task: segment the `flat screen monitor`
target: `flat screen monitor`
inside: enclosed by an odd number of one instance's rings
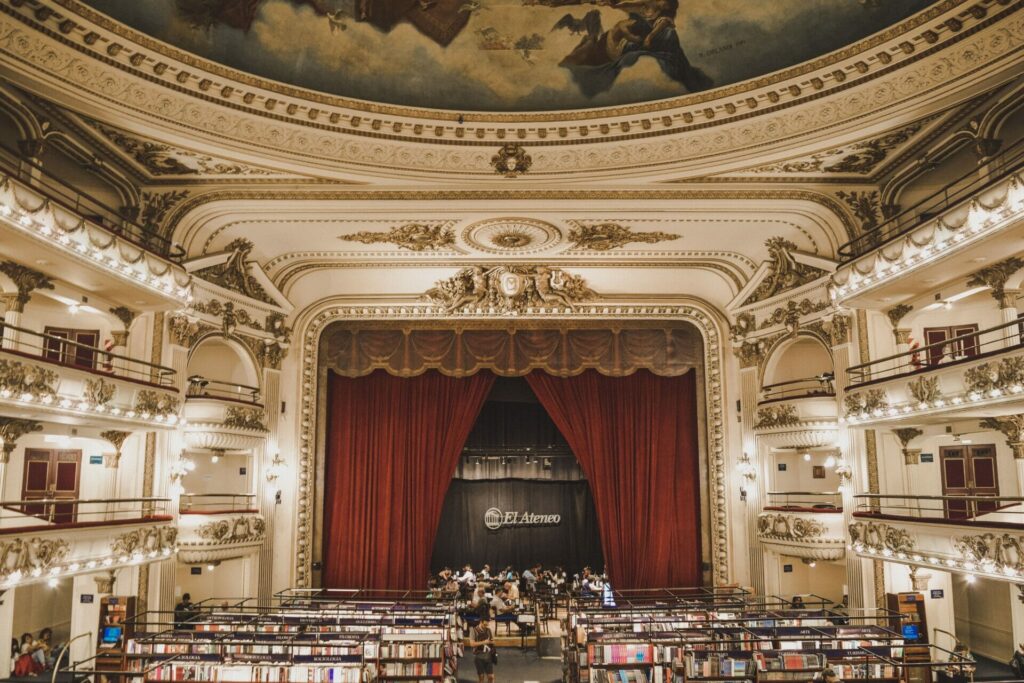
[[[914,641],[918,640],[920,636],[918,624],[908,624],[902,626],[902,635],[905,640]]]
[[[106,645],[112,645],[116,644],[120,641],[122,633],[122,627],[118,626],[106,626],[103,628],[101,642]]]

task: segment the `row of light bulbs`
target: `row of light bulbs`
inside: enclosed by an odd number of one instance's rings
[[[1024,206],[1024,184],[1018,177],[1014,177],[1008,189],[1007,200],[1009,209],[1001,211],[997,209],[991,210],[986,208],[977,201],[972,201],[964,226],[951,236],[941,240],[934,244],[923,247],[915,254],[910,255],[900,261],[877,268],[873,274],[857,277],[856,270],[851,271],[851,278],[847,284],[832,288],[832,295],[834,299],[854,294],[857,290],[867,288],[882,281],[889,276],[897,276],[903,271],[914,267],[928,260],[933,256],[939,254],[952,245],[960,243],[994,224],[997,218],[1008,216],[1021,211]]]
[[[917,553],[907,553],[900,551],[894,551],[888,548],[871,546],[859,542],[847,546],[848,550],[852,550],[865,555],[876,556],[886,559],[892,559],[942,569],[960,569],[975,573],[1015,578],[1021,574],[1015,567],[1008,565],[1002,565],[990,560],[986,560],[979,563],[971,560],[961,560],[949,557],[927,556]]]
[[[844,417],[840,417],[838,421],[853,424],[870,420],[924,412],[949,406],[958,406],[970,403],[976,403],[988,399],[997,399],[1009,395],[1018,395],[1024,393],[1024,385],[1016,383],[1011,385],[1005,390],[998,388],[994,388],[985,392],[972,391],[946,399],[940,398],[930,402],[920,402],[915,405],[907,404],[900,406],[889,405],[885,408],[876,408],[869,412],[865,411],[858,414],[850,414]]]
[[[153,274],[148,275],[128,264],[123,264],[114,256],[106,256],[103,250],[95,247],[90,247],[83,242],[75,242],[62,230],[56,229],[47,223],[34,219],[27,213],[0,202],[0,215],[27,229],[32,229],[41,235],[58,243],[62,246],[83,256],[88,256],[98,263],[114,270],[125,277],[129,277],[154,289],[191,301],[192,299],[191,288],[178,286],[170,280],[170,276],[162,278]]]
[[[28,572],[23,572],[19,570],[12,571],[0,580],[0,584],[8,588],[16,586],[25,580],[37,579],[46,576],[51,586],[55,586],[60,576],[73,575],[82,572],[86,573],[97,570],[108,569],[113,567],[140,564],[148,559],[152,560],[161,557],[168,557],[178,552],[177,546],[170,548],[164,548],[160,550],[152,550],[146,553],[138,551],[130,555],[110,556],[99,559],[91,559],[87,561],[74,561],[62,566],[54,566],[45,571],[37,567]]]
[[[138,418],[147,421],[152,420],[158,423],[186,426],[187,421],[176,414],[153,414],[147,411],[137,411],[133,409],[123,410],[116,406],[111,407],[82,400],[76,401],[67,397],[59,398],[48,395],[38,399],[38,403],[49,406],[54,405],[62,409],[101,414],[109,414],[116,417],[123,416],[130,419]],[[26,403],[36,403],[36,397],[30,393],[23,393],[17,396],[9,389],[2,389],[0,393],[0,399],[12,399]]]

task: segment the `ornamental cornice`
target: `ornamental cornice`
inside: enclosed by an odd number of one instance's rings
[[[299,340],[300,418],[297,422],[297,475],[296,524],[293,541],[296,557],[293,580],[296,586],[310,586],[312,581],[313,539],[315,517],[315,487],[317,428],[318,364],[321,334],[328,325],[338,320],[410,320],[435,319],[451,324],[453,320],[472,319],[531,321],[535,319],[594,320],[612,322],[618,319],[677,319],[692,322],[701,332],[704,344],[703,380],[706,405],[707,468],[710,516],[712,578],[716,584],[727,584],[731,579],[725,450],[725,415],[723,399],[722,353],[721,335],[724,323],[711,307],[701,302],[666,305],[617,305],[583,304],[570,312],[541,311],[520,315],[482,312],[464,315],[446,315],[441,308],[419,304],[378,305],[373,303],[344,305],[323,301],[308,308],[296,324]]]
[[[966,75],[994,67],[1019,48],[1024,22],[1013,14],[1020,4],[982,0],[974,13],[957,10],[966,0],[944,0],[908,21],[839,52],[769,77],[675,100],[609,109],[552,113],[464,115],[458,124],[459,113],[408,109],[350,101],[278,85],[276,94],[263,89],[270,84],[198,59],[118,26],[73,0],[43,0],[50,12],[34,12],[30,5],[0,7],[0,49],[10,63],[25,70],[16,78],[60,80],[69,94],[97,98],[190,134],[282,151],[320,165],[337,162],[373,173],[427,173],[494,178],[492,158],[510,136],[523,146],[532,159],[529,179],[552,174],[618,172],[630,168],[646,171],[820,131],[903,104],[929,90],[967,82]],[[530,121],[550,124],[525,126]]]
[[[264,518],[258,514],[243,514],[228,518],[214,520],[201,524],[189,532],[188,537],[182,539],[180,545],[182,549],[204,546],[248,545],[261,543],[265,537],[266,525]]]

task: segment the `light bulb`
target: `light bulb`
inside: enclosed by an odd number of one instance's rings
[[[803,460],[809,462],[811,459],[811,454],[809,453],[804,453],[803,456]]]

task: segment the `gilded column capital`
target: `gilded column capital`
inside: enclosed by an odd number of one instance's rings
[[[10,309],[16,312],[23,312],[25,306],[31,298],[32,292],[39,289],[53,289],[54,285],[49,277],[39,271],[32,269],[10,260],[0,261],[0,272],[9,277],[18,289]]]
[[[1015,460],[1024,460],[1024,413],[993,418],[985,418],[978,423],[983,428],[1001,431],[1006,438],[1006,443],[1012,449]]]
[[[907,328],[895,328],[893,331],[895,339],[896,345],[908,345],[910,342],[911,329]]]
[[[1024,267],[1024,259],[1014,256],[976,271],[967,282],[968,286],[986,286],[991,288],[991,295],[999,304],[1001,308],[1010,308],[1005,303],[1007,296],[1006,283],[1012,275]]]
[[[885,313],[894,329],[898,328],[900,321],[913,310],[913,306],[908,304],[899,304],[885,311]]]
[[[5,417],[0,417],[0,437],[3,441],[2,452],[0,455],[0,463],[6,464],[11,456],[18,440],[23,436],[30,433],[42,431],[42,423],[32,420],[20,419]]]

